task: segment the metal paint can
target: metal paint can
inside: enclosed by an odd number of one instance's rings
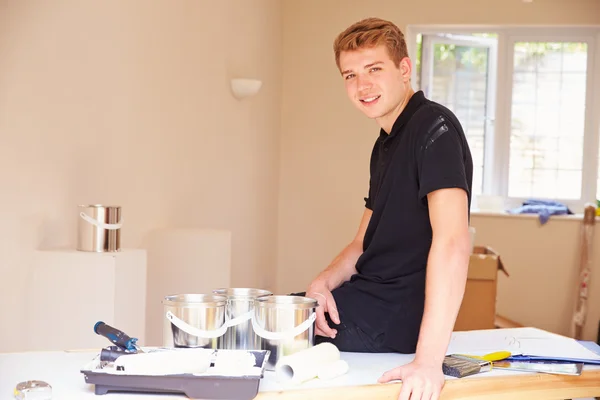
[[[246,288],[223,288],[212,290],[214,294],[226,296],[228,300],[226,312],[226,316],[228,328],[224,336],[218,339],[218,349],[231,349],[262,350],[262,338],[255,333],[252,327],[252,317],[254,310],[255,300],[260,297],[273,295],[270,291],[260,289]]]
[[[315,332],[316,308],[318,304],[317,300],[307,297],[287,295],[261,297],[256,299],[252,321],[254,332],[262,338],[262,350],[270,350],[270,357],[265,369],[274,370],[278,361],[283,357],[314,346]]]
[[[227,329],[226,316],[227,297],[208,294],[182,294],[164,297],[163,304],[165,315],[163,327],[163,346],[170,348],[176,347],[183,348],[199,347],[216,349],[218,339],[224,335]]]
[[[47,382],[36,380],[31,380],[18,383],[14,390],[14,398],[18,400],[52,400],[52,388]]]
[[[120,245],[120,239],[122,223],[121,212],[121,207],[117,206],[89,205],[80,205],[79,210],[78,229],[77,250],[89,252],[117,252],[121,250]]]

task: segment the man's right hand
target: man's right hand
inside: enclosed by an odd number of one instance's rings
[[[316,299],[320,305],[316,309],[317,318],[315,324],[316,328],[314,333],[317,335],[333,338],[335,338],[337,331],[329,326],[325,317],[325,313],[328,313],[332,321],[337,324],[340,324],[339,315],[334,298],[331,292],[325,284],[315,281],[309,287],[306,293],[306,296]]]

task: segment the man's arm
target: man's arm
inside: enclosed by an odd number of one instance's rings
[[[312,281],[307,290],[306,295],[315,298],[319,301],[319,306],[316,310],[317,317],[316,322],[316,334],[329,337],[334,338],[337,332],[328,325],[324,315],[327,312],[332,320],[337,324],[340,323],[338,311],[331,291],[338,287],[344,282],[350,279],[356,272],[356,263],[358,259],[363,252],[363,246],[364,236],[372,214],[372,210],[366,208],[363,214],[358,231],[353,239],[337,256],[324,271],[323,271]]]
[[[425,306],[415,358],[416,362],[431,364],[441,368],[458,313],[463,299],[467,276],[470,253],[470,235],[468,229],[468,201],[466,192],[462,189],[453,188],[434,191],[428,195],[429,212],[433,235],[427,266]]]
[[[416,400],[425,399],[437,400],[445,383],[442,366],[464,293],[470,255],[469,212],[468,194],[471,190],[472,174],[472,161],[467,141],[456,120],[434,107],[424,110],[424,120],[415,149],[416,164],[419,184],[419,199],[427,202],[432,239],[426,266],[425,304],[414,361],[386,372],[378,381],[385,382],[396,379],[403,380],[399,400]]]
[[[366,230],[372,214],[372,210],[366,208],[363,214],[358,231],[354,238],[334,259],[327,268],[318,275],[315,281],[321,281],[325,283],[328,290],[333,290],[349,279],[356,271],[355,265],[358,259],[363,252],[363,243]]]
[[[425,306],[415,357],[412,363],[385,372],[378,381],[382,383],[397,379],[403,380],[399,400],[418,399],[438,399],[445,381],[442,371],[442,366],[456,318],[463,298],[467,275],[470,252],[470,235],[468,231],[468,203],[466,191],[457,188],[435,190],[427,195],[429,205],[430,221],[433,233],[432,242],[427,263]]]

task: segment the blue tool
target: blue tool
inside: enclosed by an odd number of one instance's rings
[[[127,352],[142,353],[144,352],[136,343],[138,339],[130,337],[122,331],[115,328],[107,324],[102,321],[98,321],[94,326],[94,332],[99,335],[103,336],[110,340],[113,343]]]

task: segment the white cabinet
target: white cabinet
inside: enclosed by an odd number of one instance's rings
[[[125,332],[132,337],[137,337],[142,345],[145,339],[147,255],[144,249],[124,249],[120,252],[104,253],[92,253],[66,249],[36,251],[26,296],[27,324],[22,333],[27,336],[27,348],[32,351],[100,348],[110,345],[109,339],[96,335],[93,330],[94,324],[101,320]]]

